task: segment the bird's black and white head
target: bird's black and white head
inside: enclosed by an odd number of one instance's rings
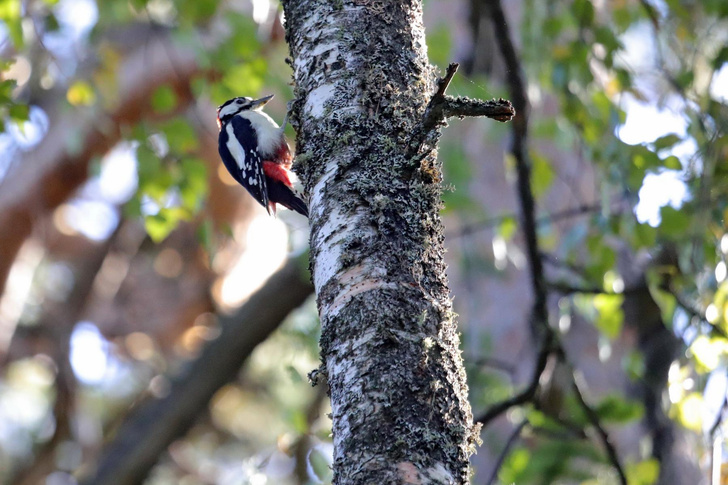
[[[259,99],[255,99],[248,97],[237,97],[227,101],[217,108],[217,118],[218,126],[220,127],[234,116],[245,111],[259,111],[273,98],[273,94]]]

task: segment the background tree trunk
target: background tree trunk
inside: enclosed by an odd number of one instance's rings
[[[298,171],[310,196],[312,273],[322,325],[321,356],[330,387],[334,443],[334,483],[468,483],[468,459],[478,435],[473,423],[443,261],[443,230],[438,213],[441,203],[441,170],[436,158],[437,129],[424,133],[421,121],[434,89],[434,74],[427,58],[421,2],[357,1],[329,2],[310,0],[284,3],[288,44],[292,54],[296,91],[291,120],[298,132]]]

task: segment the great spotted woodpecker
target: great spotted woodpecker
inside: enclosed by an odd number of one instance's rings
[[[307,217],[308,210],[305,202],[293,192],[290,171],[293,156],[284,136],[284,127],[279,127],[272,118],[262,111],[263,106],[274,96],[270,95],[257,100],[246,97],[238,97],[227,101],[217,109],[217,122],[220,131],[218,149],[223,162],[230,174],[270,213],[276,214],[276,202]]]

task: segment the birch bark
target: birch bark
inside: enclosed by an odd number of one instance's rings
[[[296,169],[310,197],[311,251],[312,273],[322,325],[321,350],[322,372],[328,379],[332,408],[334,451],[334,484],[468,484],[468,460],[479,432],[473,425],[457,331],[445,276],[443,229],[438,213],[441,206],[441,170],[435,155],[439,128],[424,128],[423,117],[434,88],[434,72],[428,61],[420,0],[283,0],[295,85],[295,97],[290,118],[298,133]]]

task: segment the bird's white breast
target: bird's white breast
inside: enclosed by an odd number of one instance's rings
[[[279,125],[269,116],[265,113],[260,111],[246,111],[238,114],[250,121],[258,136],[258,144],[259,152],[262,156],[271,155],[275,152],[281,139],[281,134]]]

